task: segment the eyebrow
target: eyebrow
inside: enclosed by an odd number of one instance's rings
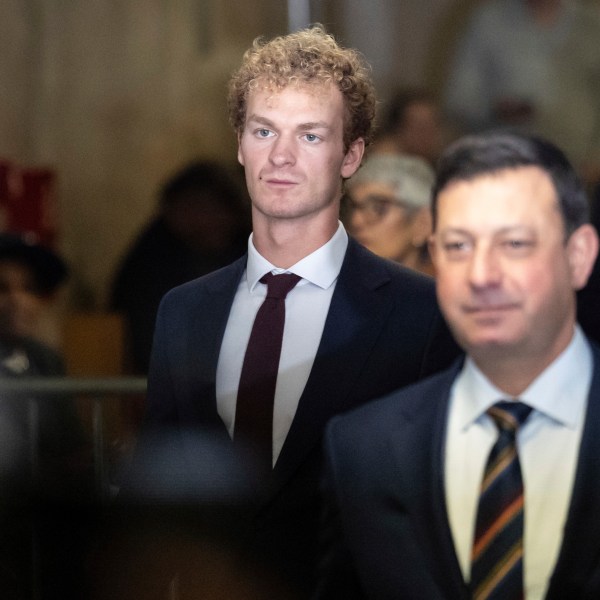
[[[301,131],[311,130],[316,129],[320,129],[331,130],[332,128],[330,125],[322,121],[311,122],[301,123],[296,126],[296,130]],[[248,116],[248,122],[253,122],[267,126],[275,128],[275,124],[269,119],[256,114]]]
[[[318,122],[310,122],[301,124],[296,128],[300,130],[319,129],[323,129],[330,130],[331,126],[324,122],[316,121]]]
[[[525,225],[516,224],[514,225],[506,226],[494,231],[492,235],[503,235],[511,233],[519,232],[524,233],[528,233],[532,232],[532,227]],[[439,232],[443,234],[446,233],[453,234],[466,235],[470,236],[474,234],[469,230],[458,226],[454,227],[450,227],[443,229],[439,229]]]

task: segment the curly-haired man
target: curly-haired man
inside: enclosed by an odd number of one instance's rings
[[[228,267],[172,290],[162,301],[157,320],[149,379],[146,427],[179,429],[206,427],[232,447],[240,447],[245,463],[258,465],[260,491],[250,518],[238,537],[245,555],[264,564],[272,575],[302,597],[311,593],[315,579],[320,502],[321,438],[326,423],[334,415],[414,381],[448,363],[456,351],[439,314],[432,281],[377,257],[349,238],[338,218],[344,180],[357,171],[370,138],[376,103],[368,65],[357,51],[341,47],[320,25],[268,41],[257,40],[245,54],[241,67],[232,77],[229,89],[230,118],[239,140],[238,160],[244,167],[252,205],[253,232],[248,242],[248,254]],[[268,335],[283,327],[282,341],[267,340],[259,351],[254,344],[268,287],[270,302],[284,309],[284,324],[267,326]],[[248,381],[267,366],[260,363],[273,345],[277,347],[270,380],[253,392]],[[295,285],[284,300],[273,300],[270,278],[276,279],[292,273]]]

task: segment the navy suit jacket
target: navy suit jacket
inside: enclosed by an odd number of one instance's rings
[[[456,555],[445,505],[443,451],[450,389],[461,365],[459,360],[451,369],[331,421],[325,437],[325,472],[324,483],[326,522],[324,533],[323,577],[320,582],[318,598],[370,598],[378,600],[460,600],[469,598]],[[546,598],[551,600],[600,599],[600,348],[594,346],[594,371],[573,492],[560,553]]]
[[[263,556],[280,575],[307,590],[312,587],[318,547],[319,483],[322,464],[322,436],[326,424],[332,416],[355,407],[448,366],[458,353],[439,312],[431,279],[377,257],[351,239],[340,272],[313,367],[298,406],[297,411],[266,491],[257,503],[245,540],[248,551],[255,556]],[[217,412],[215,381],[219,352],[233,299],[246,265],[245,256],[230,266],[171,290],[162,301],[158,314],[149,375],[145,428],[180,427],[208,427],[220,437],[229,439],[226,429]]]

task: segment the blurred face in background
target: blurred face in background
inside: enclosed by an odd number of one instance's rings
[[[432,164],[436,161],[442,147],[444,135],[442,120],[439,109],[435,104],[424,101],[418,101],[410,104],[406,109],[403,120],[398,126],[396,133],[400,149],[405,153],[418,156],[423,158]]]
[[[391,186],[378,182],[363,182],[352,186],[348,193],[348,211],[347,224],[352,235],[362,244],[377,255],[414,267],[419,260],[419,255],[430,233],[431,227],[428,208],[417,208],[398,200]]]
[[[0,259],[0,339],[9,340],[32,335],[36,329],[41,311],[44,305],[44,300],[39,292],[33,271],[30,267],[17,261]]]

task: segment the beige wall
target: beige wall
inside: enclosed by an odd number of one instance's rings
[[[226,80],[254,36],[284,33],[288,24],[285,0],[257,0],[245,2],[214,0],[4,0],[0,32],[0,156],[28,164],[52,165],[59,175],[58,194],[62,249],[72,266],[75,275],[71,288],[77,302],[103,307],[114,266],[137,230],[153,211],[159,183],[188,159],[203,155],[235,160],[235,141],[227,122],[224,101]],[[427,77],[428,62],[436,27],[452,0],[332,0],[320,3],[317,15],[347,44],[359,47],[374,64],[376,80],[382,92],[401,83],[418,83]]]

